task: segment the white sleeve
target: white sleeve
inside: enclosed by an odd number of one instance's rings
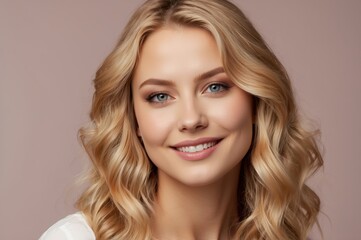
[[[68,216],[62,219],[49,228],[40,238],[39,240],[96,240],[95,236],[93,232],[87,223],[84,217],[81,213],[77,213]]]

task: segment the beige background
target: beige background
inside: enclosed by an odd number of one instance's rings
[[[56,1],[27,0],[0,0],[0,239],[37,239],[44,230],[58,219],[74,211],[73,203],[80,190],[74,184],[74,180],[88,162],[77,141],[77,129],[87,121],[92,91],[91,81],[98,66],[114,45],[126,21],[134,9],[141,1],[60,0]],[[361,146],[360,142],[361,128],[360,96],[361,84],[361,0],[346,0],[292,1],[282,0],[272,1],[238,0],[237,2],[264,36],[289,71],[302,111],[312,118],[322,130],[322,139],[325,149],[325,168],[311,182],[321,197],[324,215],[320,216],[325,239],[338,240],[359,239],[361,208],[361,189],[358,175],[361,169]]]

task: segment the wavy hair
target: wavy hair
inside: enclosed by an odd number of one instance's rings
[[[91,124],[79,130],[79,137],[92,162],[92,166],[87,175],[89,185],[77,202],[77,206],[84,214],[98,239],[135,239],[152,239],[152,233],[149,224],[153,202],[157,187],[157,171],[150,161],[136,133],[137,124],[134,113],[131,92],[132,77],[142,45],[149,35],[158,29],[173,24],[201,28],[207,30],[214,38],[221,54],[225,72],[236,85],[253,96],[255,100],[254,108],[256,119],[252,146],[248,155],[242,162],[239,192],[239,220],[237,224],[234,239],[306,239],[310,229],[317,221],[317,215],[320,209],[320,199],[306,184],[306,180],[324,163],[316,142],[316,132],[306,130],[301,124],[289,78],[284,68],[244,14],[233,4],[225,0],[148,0],[135,12],[126,26],[118,43],[99,69],[94,80],[95,91],[90,115]]]

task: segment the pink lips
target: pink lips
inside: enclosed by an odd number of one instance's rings
[[[216,149],[218,145],[218,143],[222,140],[219,138],[199,138],[201,139],[183,141],[177,144],[172,146],[174,150],[182,159],[190,161],[195,161],[204,159],[210,156]],[[205,144],[210,144],[211,146],[205,149],[202,149],[194,152],[180,151],[179,148],[191,148],[197,146],[202,145]]]

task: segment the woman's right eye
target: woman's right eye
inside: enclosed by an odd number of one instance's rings
[[[171,98],[168,94],[162,93],[154,93],[156,94],[152,94],[148,96],[147,101],[151,103],[163,103],[167,101]]]

